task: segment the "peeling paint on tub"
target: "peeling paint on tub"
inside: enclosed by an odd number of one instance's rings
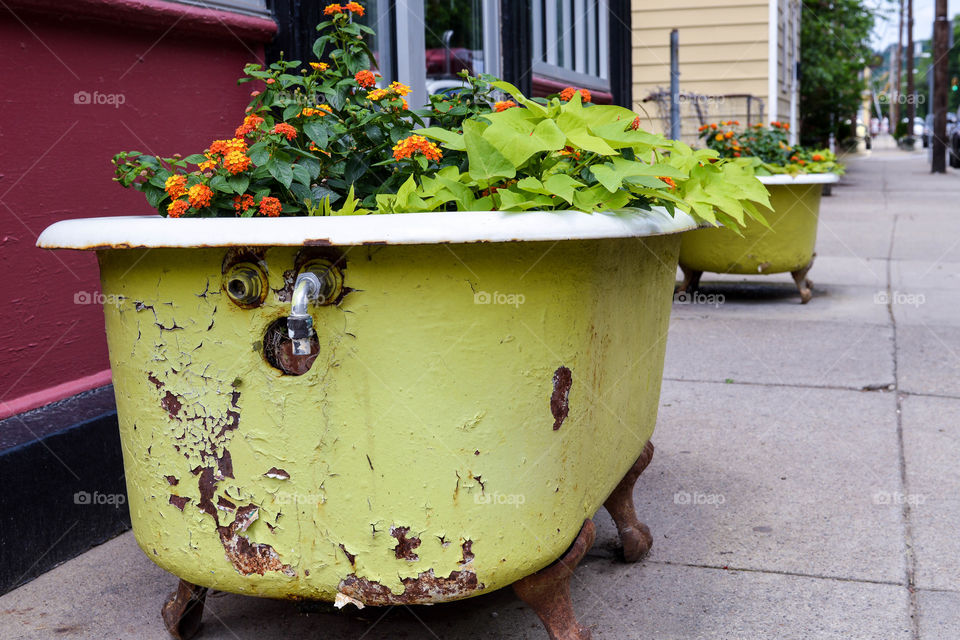
[[[476,574],[470,570],[453,571],[446,577],[436,577],[433,568],[418,574],[416,578],[405,578],[401,580],[403,592],[396,595],[389,588],[378,582],[350,574],[339,584],[338,591],[367,605],[377,606],[432,603],[465,597],[485,588],[478,581]]]
[[[413,552],[421,545],[421,540],[417,537],[407,537],[410,531],[410,527],[391,527],[390,535],[398,540],[394,550],[396,558],[411,561],[415,561],[419,560],[419,555]]]
[[[296,577],[296,572],[288,565],[282,563],[276,551],[272,546],[261,543],[253,543],[240,534],[245,532],[248,528],[259,516],[259,510],[257,506],[250,504],[238,509],[233,523],[227,526],[222,526],[217,529],[228,560],[233,564],[237,571],[243,575],[257,574],[263,575],[268,571],[279,571],[290,577]]]

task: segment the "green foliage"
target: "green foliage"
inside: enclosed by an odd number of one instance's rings
[[[843,165],[836,161],[836,156],[828,149],[810,149],[800,146],[790,145],[788,137],[789,123],[772,122],[769,127],[758,124],[746,129],[741,129],[739,121],[720,121],[722,122],[700,126],[699,136],[708,148],[715,150],[722,158],[748,158],[754,163],[757,173],[762,175],[783,174],[835,173],[842,174],[844,170]]]
[[[801,71],[800,98],[801,140],[807,146],[826,146],[831,132],[841,139],[848,137],[851,126],[844,121],[855,118],[865,84],[860,73],[872,58],[869,40],[874,21],[874,13],[863,0],[803,0],[801,23],[800,65]]]
[[[747,217],[760,218],[753,203],[768,204],[766,189],[754,178],[751,161],[719,160],[715,150],[693,150],[685,144],[639,130],[637,114],[617,106],[582,104],[579,92],[570,100],[530,100],[508,83],[494,81],[493,86],[510,94],[517,106],[463,120],[462,133],[436,127],[419,130],[419,134],[437,141],[445,149],[444,164],[455,156],[458,160],[445,166],[433,177],[413,177],[410,190],[380,199],[381,210],[395,212],[454,209],[521,211],[529,209],[603,211],[632,207],[646,208],[654,204],[686,211],[700,221],[739,225]]]
[[[115,156],[117,182],[142,191],[152,207],[169,216],[354,215],[424,211],[473,211],[576,210],[596,212],[661,205],[671,212],[680,209],[702,222],[719,222],[735,228],[749,218],[762,219],[755,205],[768,205],[768,193],[755,176],[751,159],[725,159],[714,149],[694,150],[684,144],[639,129],[640,119],[630,110],[615,106],[590,104],[589,91],[570,88],[548,99],[528,99],[511,85],[489,76],[471,77],[463,72],[464,89],[451,95],[433,96],[426,108],[411,112],[404,97],[410,89],[399,83],[376,89],[371,56],[363,37],[373,31],[352,21],[349,4],[317,27],[320,33],[313,51],[329,55],[328,62],[279,61],[266,69],[248,64],[241,82],[257,83],[246,116],[232,138],[214,141],[202,154],[164,159],[131,151]],[[513,99],[496,101],[502,91]]]

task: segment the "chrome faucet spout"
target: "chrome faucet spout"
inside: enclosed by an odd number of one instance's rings
[[[296,279],[293,290],[291,304],[291,312],[287,319],[288,336],[292,342],[292,350],[294,355],[311,355],[311,340],[314,334],[312,318],[308,312],[308,306],[311,300],[317,300],[321,292],[321,283],[318,277],[313,272],[302,272]]]

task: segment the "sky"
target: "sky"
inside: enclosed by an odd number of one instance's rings
[[[896,44],[897,36],[898,18],[896,8],[898,3],[888,0],[865,0],[865,4],[875,7],[882,6],[887,8],[887,20],[878,17],[871,42],[874,50],[881,50],[892,44]],[[914,40],[931,39],[935,0],[913,0],[914,10]],[[951,18],[960,12],[960,0],[948,0],[948,17]]]

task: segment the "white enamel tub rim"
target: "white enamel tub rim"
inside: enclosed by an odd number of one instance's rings
[[[820,174],[801,174],[794,176],[782,174],[767,176],[756,176],[765,186],[778,185],[799,185],[828,184],[837,183],[840,177],[834,173],[822,173]]]
[[[254,246],[349,246],[369,244],[401,245],[574,240],[643,237],[677,233],[697,228],[697,224],[690,216],[678,210],[672,216],[663,208],[656,207],[650,210],[630,209],[601,213],[587,213],[576,211],[480,212],[432,212],[399,214],[264,218],[195,218],[167,219],[158,215],[108,217],[64,220],[50,226],[38,237],[37,246],[48,249],[96,250],[101,249]]]

